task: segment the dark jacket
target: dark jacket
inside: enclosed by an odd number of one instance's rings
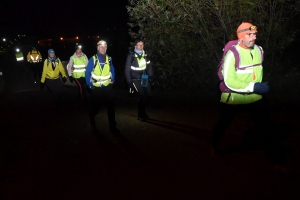
[[[152,79],[153,75],[153,71],[151,61],[150,63],[146,65],[146,69],[141,71],[136,71],[131,69],[131,66],[137,67],[139,66],[138,63],[137,59],[135,57],[135,53],[138,57],[139,55],[134,52],[130,52],[127,57],[125,69],[125,76],[128,84],[132,83],[132,79],[141,79],[142,76],[144,72],[148,75],[150,80]],[[150,61],[149,57],[148,57],[146,52],[145,51],[145,56],[146,62]]]

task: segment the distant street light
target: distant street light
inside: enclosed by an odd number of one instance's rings
[[[63,40],[62,36],[60,39],[61,40]]]
[[[3,39],[4,43],[6,40],[4,37]]]

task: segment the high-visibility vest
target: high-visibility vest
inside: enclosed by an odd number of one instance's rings
[[[24,59],[23,53],[21,52],[15,54],[17,62],[18,61],[23,61]]]
[[[39,51],[33,51],[33,50],[29,52],[27,56],[27,60],[29,63],[30,59],[33,63],[41,62],[42,60],[42,59],[41,55]]]
[[[132,66],[131,67],[132,70],[137,71],[141,71],[146,69],[146,65],[150,63],[150,61],[146,61],[145,56],[146,56],[144,51],[141,55],[141,56],[136,55],[138,54],[134,54],[135,57],[137,61],[139,66],[138,67]]]
[[[102,85],[106,86],[110,84],[111,82],[111,75],[112,77],[110,66],[110,56],[109,58],[106,54],[106,59],[105,63],[101,63],[98,59],[98,55],[94,55],[93,57],[94,63],[94,68],[92,72],[91,71],[91,76],[93,84],[95,87],[99,87]]]
[[[86,65],[86,60],[85,56],[78,57],[74,56],[72,57],[73,61],[73,69],[74,67],[72,75],[73,78],[78,78],[85,77]]]
[[[224,59],[224,64],[222,73],[224,77],[224,82],[229,89],[234,92],[229,93],[223,92],[221,96],[221,102],[229,104],[245,104],[252,103],[261,99],[263,97],[259,94],[253,93],[253,85],[257,82],[261,82],[263,78],[262,53],[259,46],[255,45],[252,50],[243,48],[236,44],[236,48],[239,55],[240,60],[240,64],[238,69],[235,68],[235,59],[234,55],[232,51],[228,51]]]

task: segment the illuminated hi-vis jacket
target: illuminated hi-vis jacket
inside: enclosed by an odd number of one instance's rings
[[[128,84],[132,83],[132,80],[137,79],[141,79],[142,75],[145,74],[147,74],[150,79],[153,75],[152,64],[151,66],[150,60],[147,56],[147,54],[144,50],[140,55],[133,51],[134,52],[130,52],[127,57],[125,69],[125,76]]]
[[[62,76],[62,77],[66,77],[65,69],[64,68],[62,64],[62,63],[58,57],[53,63],[49,58],[44,61],[42,76],[41,79],[42,84],[43,83],[44,83],[46,78],[49,79],[58,79],[59,77],[60,72]],[[53,68],[54,66],[54,70]]]
[[[110,56],[106,55],[103,57],[97,54],[90,58],[90,59],[87,66],[85,74],[86,80],[87,85],[91,88],[96,87],[103,87],[107,86],[113,82],[115,81],[115,76],[114,67]]]
[[[239,54],[240,60],[240,64],[238,69],[236,69],[235,64],[235,59],[234,55],[232,51],[228,51],[224,59],[224,64],[222,74],[223,72],[224,82],[226,85],[232,92],[225,92],[221,94],[221,102],[229,104],[245,104],[252,103],[261,99],[262,96],[253,92],[255,82],[262,82],[263,77],[262,54],[262,49],[260,46],[254,45],[253,49],[249,49],[243,48],[238,43],[235,47]]]
[[[69,63],[68,66],[68,74],[74,78],[78,78],[85,77],[85,75],[86,67],[88,63],[88,59],[86,55],[82,53],[82,55],[80,56],[76,55],[76,53],[74,53],[74,55],[70,57]]]
[[[143,51],[144,52],[140,55],[136,54],[134,54],[136,61],[137,59],[138,65],[138,66],[131,65],[131,69],[137,71],[145,70],[146,69],[146,65],[150,63],[150,60],[146,61],[145,56],[145,52]]]
[[[27,61],[30,62],[30,61],[34,63],[40,62],[42,61],[42,57],[39,51],[35,50],[31,50],[33,51],[28,52],[27,57]]]
[[[21,52],[19,52],[15,54],[17,62],[18,61],[19,63],[19,61],[23,61],[24,59],[23,53]]]

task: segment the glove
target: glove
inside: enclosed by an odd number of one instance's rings
[[[44,87],[45,85],[46,84],[41,82],[40,85],[40,86],[41,91]]]
[[[261,83],[255,83],[254,86],[254,93],[263,94],[263,93],[267,93],[269,90],[268,82],[263,82]]]
[[[30,60],[29,59],[29,63],[32,63],[34,61]]]
[[[67,80],[66,77],[63,77],[62,79],[64,84],[65,83],[66,83]]]

